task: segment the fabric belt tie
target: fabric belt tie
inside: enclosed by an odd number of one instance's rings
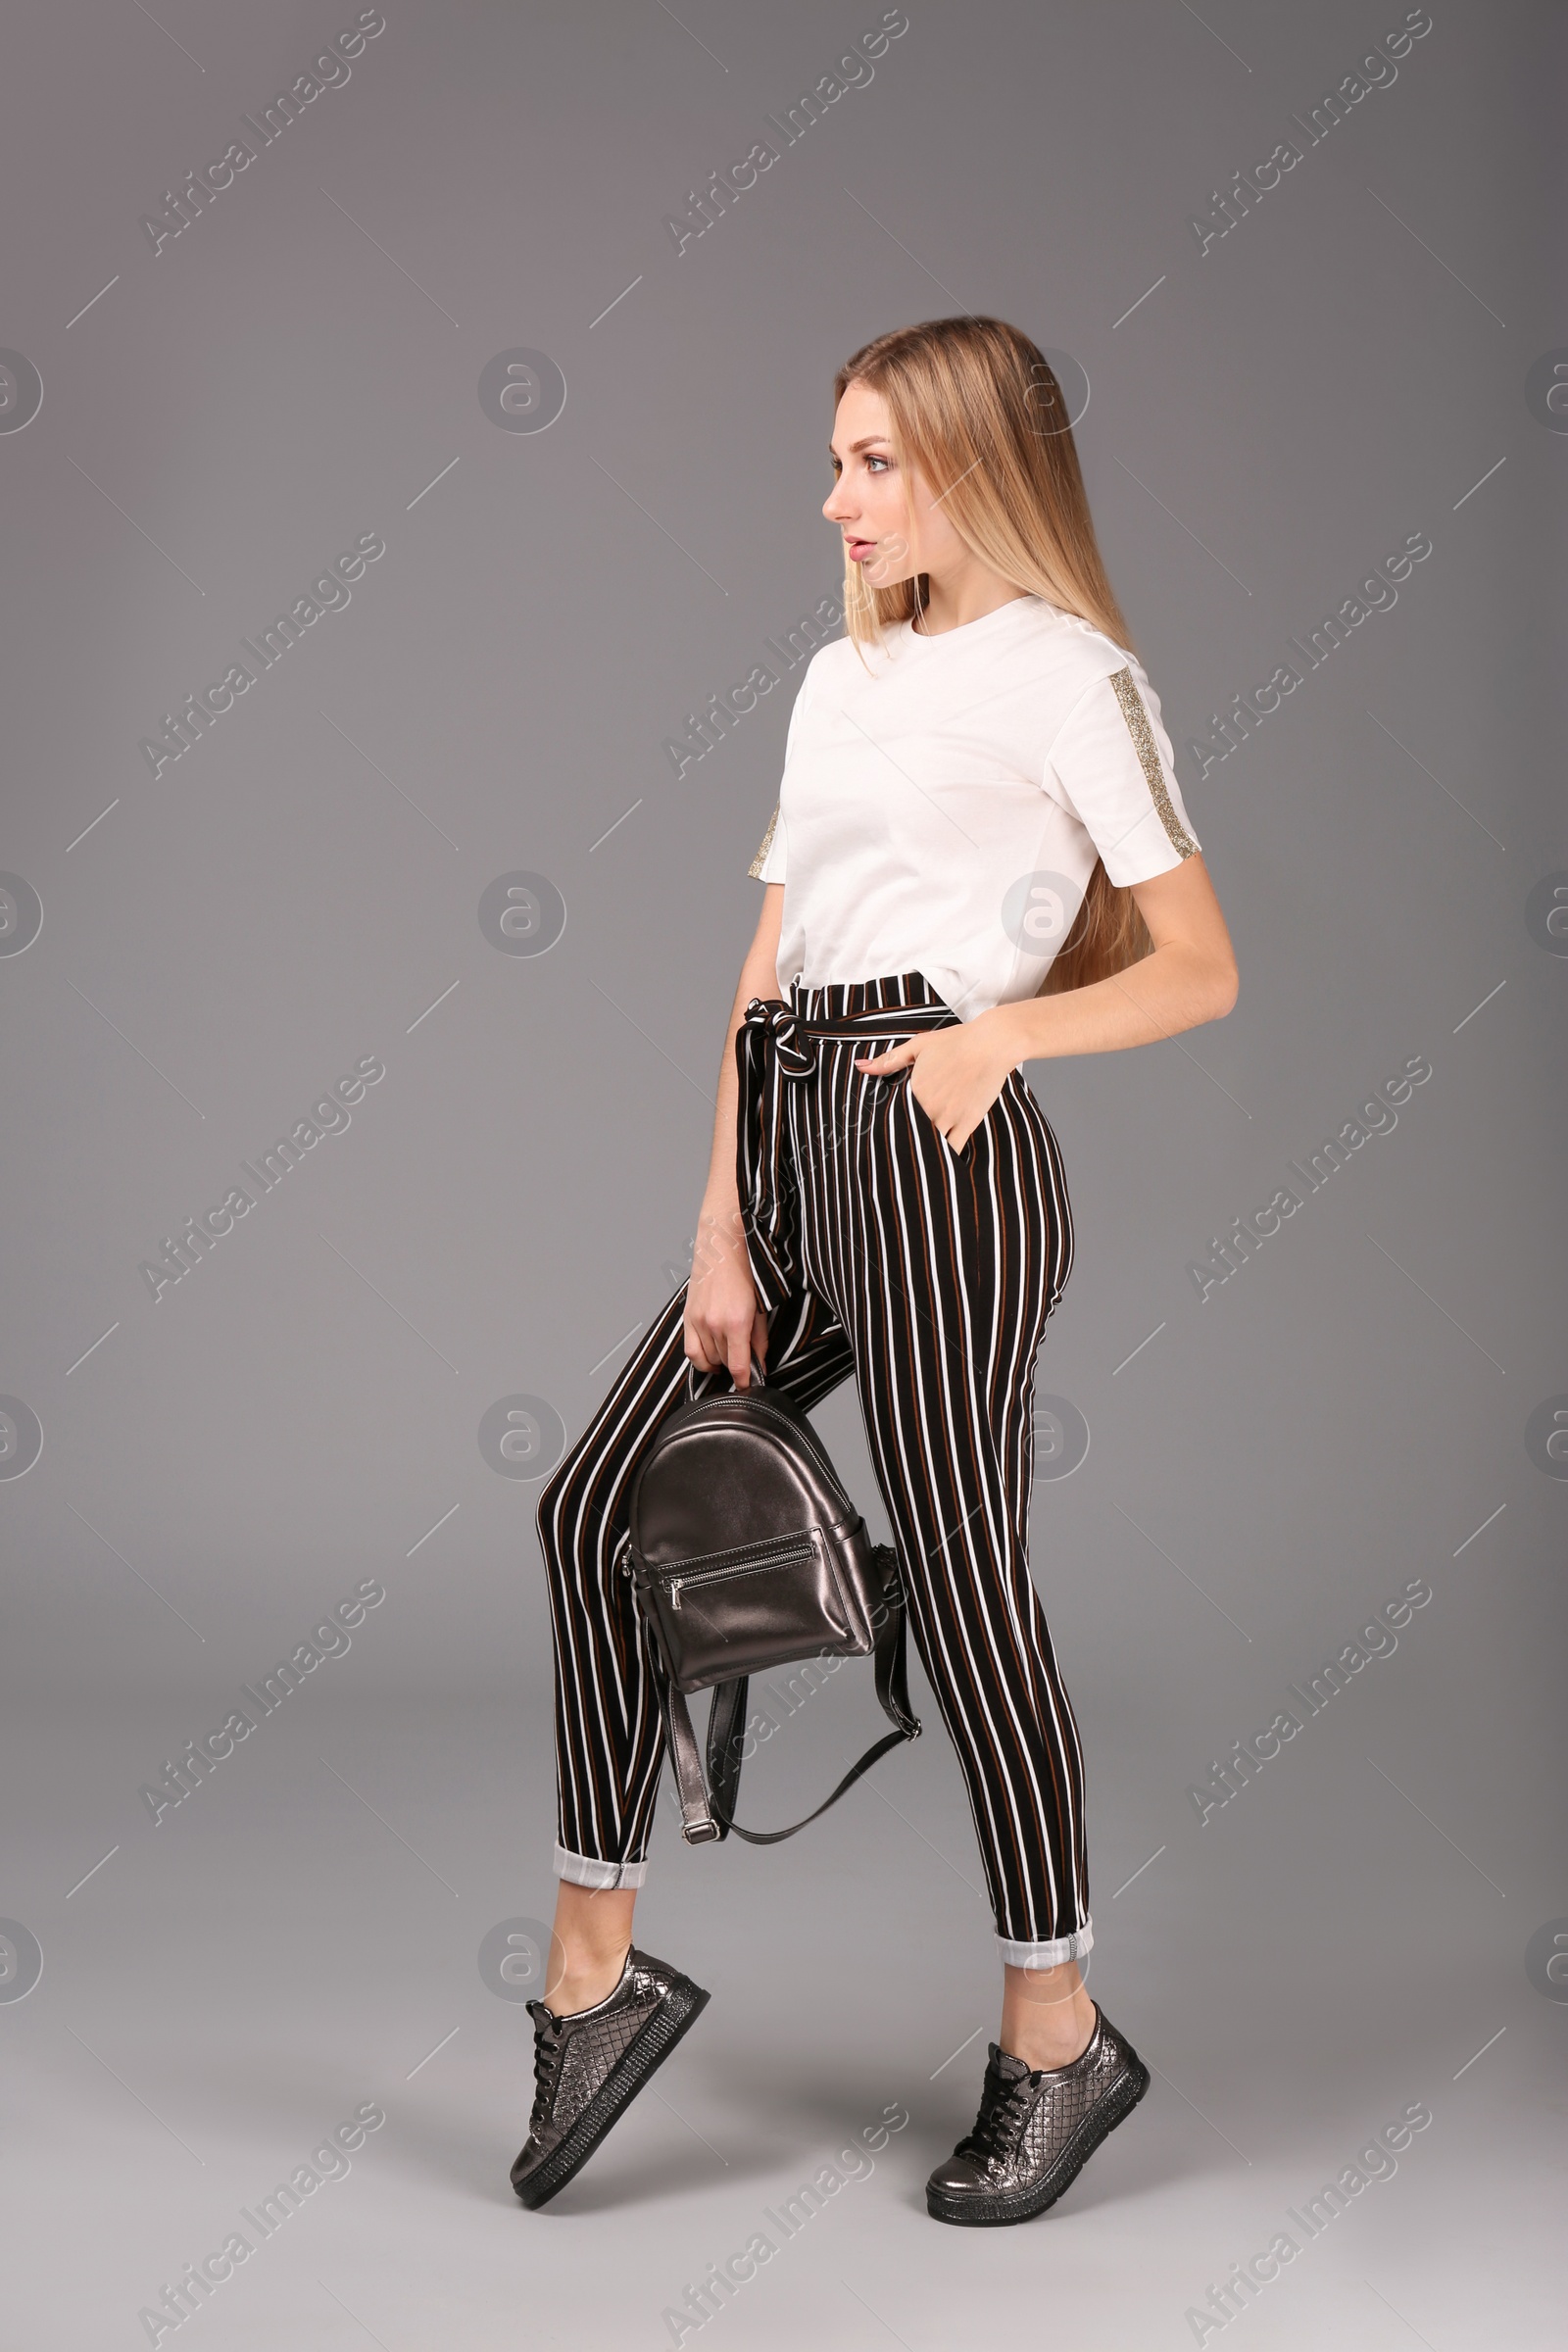
[[[784,1153],[784,1080],[797,1081],[815,1073],[819,1041],[848,1039],[868,1048],[906,1038],[914,1032],[955,1025],[958,1016],[944,1003],[878,1006],[837,1019],[810,1020],[790,1003],[753,998],[735,1037],[739,1085],[737,1128],[737,1190],[754,1281],[761,1307],[771,1315],[800,1285],[799,1182]]]

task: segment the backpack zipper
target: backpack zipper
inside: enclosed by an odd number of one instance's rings
[[[686,1571],[671,1578],[666,1588],[670,1609],[678,1613],[682,1607],[682,1591],[687,1585],[703,1586],[781,1566],[813,1556],[814,1547],[808,1535],[781,1541],[758,1556],[718,1567]]]

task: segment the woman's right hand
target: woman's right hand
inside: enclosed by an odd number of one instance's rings
[[[701,1371],[728,1368],[738,1389],[750,1385],[752,1352],[765,1365],[768,1334],[767,1318],[759,1305],[737,1205],[715,1208],[706,1201],[699,1222],[684,1318],[684,1341],[687,1357]]]

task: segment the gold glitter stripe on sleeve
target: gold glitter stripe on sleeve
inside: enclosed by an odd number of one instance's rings
[[[1109,676],[1108,681],[1118,700],[1154,805],[1170,843],[1184,859],[1197,853],[1198,845],[1180,823],[1169,795],[1147,711],[1129,667],[1125,666]]]
[[[748,869],[749,876],[753,878],[762,878],[762,867],[772,845],[777,825],[779,811],[776,806],[754,860]]]

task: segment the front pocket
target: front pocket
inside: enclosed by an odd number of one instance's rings
[[[704,1592],[716,1585],[751,1576],[779,1574],[813,1559],[815,1548],[808,1533],[740,1548],[731,1554],[705,1555],[694,1563],[676,1563],[673,1568],[660,1570],[657,1576],[672,1612],[682,1611],[685,1592]]]
[[[649,1577],[662,1642],[676,1686],[687,1692],[812,1655],[855,1653],[861,1645],[847,1610],[841,1581],[827,1544],[816,1531],[802,1531],[726,1553],[659,1565]]]

